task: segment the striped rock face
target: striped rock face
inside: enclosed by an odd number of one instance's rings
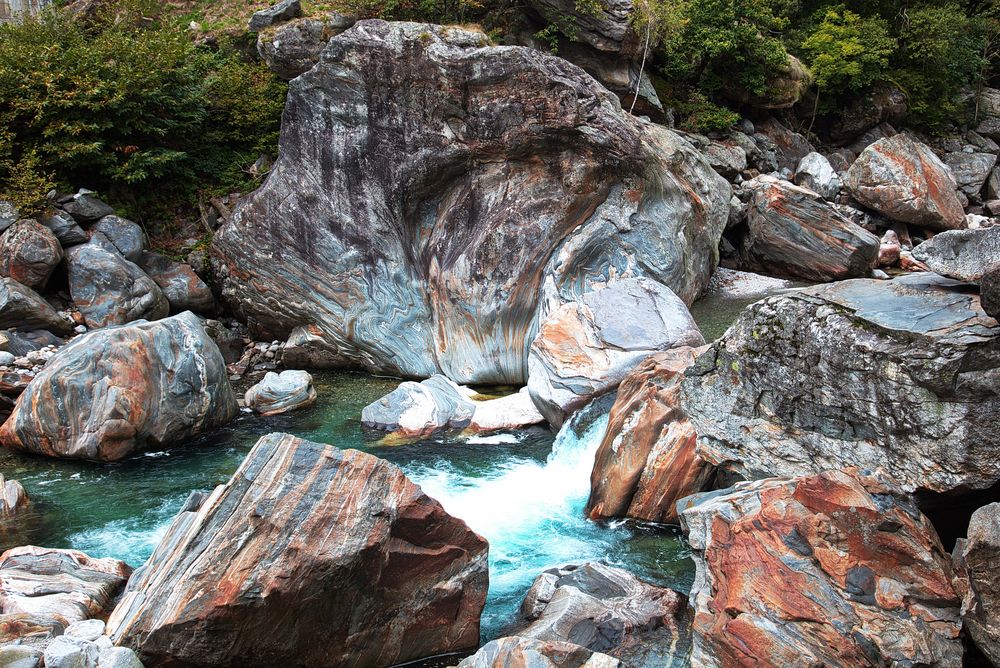
[[[489,46],[486,35],[458,28],[364,20],[331,40],[317,65],[291,82],[278,159],[265,184],[241,203],[213,241],[213,257],[226,302],[269,339],[284,339],[295,327],[315,327],[336,359],[374,371],[424,379],[438,372],[461,384],[524,384],[528,350],[540,323],[552,308],[621,277],[648,276],[668,286],[689,303],[702,292],[718,259],[718,242],[727,217],[731,188],[686,140],[662,127],[644,123],[624,113],[617,98],[575,65],[532,48]]]
[[[195,495],[175,520],[142,572],[134,579],[107,624],[114,643],[136,648],[147,665],[236,666],[386,666],[436,654],[475,648],[479,641],[479,620],[488,588],[487,543],[413,484],[395,465],[364,453],[306,441],[282,433],[262,437],[227,484],[200,498]]]
[[[695,611],[691,665],[708,667],[725,666],[961,666],[963,653],[958,596],[953,588],[950,561],[928,519],[921,514],[909,497],[899,496],[880,482],[848,470],[792,479],[777,478],[741,484],[731,489],[700,494],[681,501],[682,521],[689,536],[697,571],[690,599]]]
[[[58,352],[21,394],[10,418],[0,428],[0,444],[10,449],[55,457],[109,461],[118,460],[136,450],[167,445],[229,422],[239,411],[221,354],[195,315],[188,312],[170,318],[97,331],[77,338]]]

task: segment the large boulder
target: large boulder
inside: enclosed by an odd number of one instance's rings
[[[473,649],[479,645],[479,621],[488,586],[487,543],[420,490],[394,465],[368,454],[302,440],[289,435],[271,434],[260,439],[230,480],[208,495],[195,495],[173,523],[145,567],[132,580],[107,625],[114,644],[135,648],[147,664],[203,666],[234,665],[386,666],[448,652]]]
[[[632,28],[633,0],[598,0],[585,6],[579,5],[573,0],[529,0],[528,4],[540,14],[547,21],[563,28],[565,32],[572,32],[573,40],[587,45],[598,51],[613,54],[631,54],[640,43]]]
[[[136,265],[118,253],[97,242],[74,246],[66,251],[70,295],[91,328],[125,324],[140,319],[156,320],[168,316],[169,304],[158,285]]]
[[[464,659],[458,664],[458,668],[619,668],[622,664],[613,657],[571,643],[555,641],[543,641],[515,636],[510,636],[488,642],[473,655]]]
[[[962,616],[966,629],[979,649],[995,665],[1000,665],[1000,570],[997,566],[1000,553],[1000,503],[991,503],[976,510],[971,517],[966,538],[960,541],[956,547],[957,564],[960,568],[959,589],[963,590]]]
[[[137,223],[115,215],[109,215],[100,219],[91,229],[93,242],[103,244],[105,248],[119,253],[129,261],[135,263],[139,262],[145,247],[145,235],[142,229]]]
[[[698,453],[711,463],[733,468],[746,477],[807,474],[854,465],[869,469],[884,468],[906,491],[958,492],[989,487],[1000,479],[1000,340],[1000,325],[982,311],[978,296],[958,282],[928,274],[910,274],[891,281],[859,279],[815,287],[764,300],[746,309],[724,336],[686,372],[681,403],[699,435]]]
[[[1000,262],[1000,227],[949,231],[937,234],[913,248],[913,257],[924,264],[935,273],[962,281],[979,282],[988,268]]]
[[[950,169],[925,145],[917,142],[905,133],[880,139],[864,149],[849,170],[844,184],[853,197],[861,203],[891,219],[933,229],[960,229],[965,227],[964,209],[956,191],[957,183]]]
[[[312,405],[317,400],[317,394],[312,382],[312,377],[308,372],[299,370],[285,370],[280,373],[268,372],[262,381],[248,389],[244,396],[246,406],[261,415],[276,415]]]
[[[78,244],[85,243],[89,240],[89,236],[69,214],[63,211],[52,209],[39,216],[38,221],[52,232],[64,248]]]
[[[984,273],[980,280],[980,285],[981,303],[984,310],[988,315],[1000,321],[1000,262],[987,269]]]
[[[0,277],[0,328],[12,328],[20,330],[46,329],[58,334],[68,334],[72,332],[72,323],[67,319],[62,317],[52,306],[33,290],[10,278]]]
[[[881,482],[849,472],[831,471],[795,479],[769,479],[694,496],[682,501],[682,518],[694,556],[697,571],[690,598],[694,608],[692,665],[709,667],[743,665],[778,666],[962,666],[958,597],[952,585],[950,562],[930,521],[919,512],[908,497],[897,496]]]
[[[558,427],[568,416],[597,397],[614,389],[637,364],[653,353],[683,346],[701,346],[705,341],[684,303],[666,287],[648,279],[627,279],[587,294],[579,299],[557,308],[543,323],[530,349],[528,388],[536,405],[552,426]]]
[[[419,382],[408,381],[400,384],[394,391],[364,407],[361,416],[362,425],[368,428],[391,432],[404,437],[422,437],[443,429],[463,429],[471,423],[475,408],[470,396],[464,389],[440,374]]]
[[[0,428],[0,444],[11,449],[56,457],[109,461],[121,459],[135,450],[166,446],[224,424],[237,415],[238,406],[228,380],[225,364],[218,349],[194,314],[188,312],[166,319],[95,331],[77,338],[57,352],[19,398],[11,417]]]
[[[980,152],[967,153],[962,151],[945,154],[944,160],[952,172],[958,187],[966,196],[973,197],[978,196],[989,176],[997,161],[997,155],[992,153]]]
[[[737,243],[736,268],[763,274],[814,281],[830,281],[869,276],[878,259],[879,239],[844,216],[814,192],[773,177],[763,176],[751,183],[753,191],[747,213],[745,231]]]
[[[528,349],[540,323],[551,309],[620,276],[648,276],[668,286],[689,303],[702,292],[718,259],[718,240],[727,218],[730,187],[691,145],[669,130],[626,115],[617,99],[580,69],[550,54],[523,47],[490,47],[484,34],[451,27],[369,20],[333,37],[316,66],[291,82],[277,163],[260,189],[242,201],[213,240],[213,256],[225,301],[257,330],[280,340],[296,327],[314,326],[341,359],[369,370],[423,379],[439,372],[460,383],[524,384]]]
[[[685,596],[669,589],[652,585],[621,569],[594,562],[548,569],[536,578],[522,603],[521,612],[527,626],[516,631],[520,637],[550,642],[568,642],[621,659],[627,665],[653,665],[671,668],[687,665],[685,661],[687,633],[687,602]]]
[[[188,264],[174,261],[167,257],[157,253],[142,251],[136,263],[160,288],[172,311],[177,313],[189,310],[197,313],[211,315],[217,310],[214,296],[211,290]]]
[[[679,499],[703,490],[714,472],[714,468],[696,454],[696,433],[679,405],[680,385],[684,372],[704,349],[679,348],[651,356],[636,368],[620,385],[606,432],[597,452],[591,478],[591,493],[585,510],[592,519],[627,517],[662,523],[677,523],[676,503]]]
[[[115,597],[122,589],[133,570],[124,562],[113,559],[95,559],[80,551],[24,546],[9,549],[0,556],[0,614],[5,615],[30,615],[37,625],[47,618],[63,628],[74,622],[104,615],[108,612]]]
[[[44,289],[52,272],[62,259],[63,255],[62,247],[54,234],[45,226],[32,219],[25,219],[17,222],[0,236],[0,275],[11,278],[28,287],[37,290]]]

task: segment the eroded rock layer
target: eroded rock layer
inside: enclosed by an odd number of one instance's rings
[[[552,306],[624,276],[647,276],[664,283],[689,303],[702,291],[718,258],[718,241],[727,216],[731,188],[685,140],[668,130],[626,115],[615,97],[575,65],[528,47],[488,47],[485,35],[458,28],[364,20],[330,41],[317,64],[290,84],[278,160],[264,185],[245,200],[215,238],[213,250],[226,301],[257,328],[283,339],[293,328],[313,326],[344,361],[372,370],[425,378],[439,372],[460,383],[524,383],[527,351],[540,321]]]

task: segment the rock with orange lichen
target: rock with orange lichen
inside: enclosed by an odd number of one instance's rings
[[[290,82],[278,158],[263,185],[243,200],[213,238],[213,261],[224,301],[264,339],[285,339],[296,327],[309,327],[344,365],[411,378],[426,378],[439,373],[460,384],[522,385],[526,381],[528,349],[541,322],[556,307],[622,277],[647,277],[670,287],[688,304],[702,293],[718,260],[718,243],[729,212],[731,187],[687,140],[668,129],[625,114],[617,97],[576,65],[538,49],[492,45],[484,32],[458,27],[364,19],[328,41],[316,65]]]
[[[961,666],[963,654],[958,596],[952,584],[951,562],[931,524],[909,498],[897,494],[880,481],[848,470],[791,479],[768,479],[689,497],[678,504],[694,555],[697,572],[690,599],[694,608],[692,664],[706,667],[756,665],[781,666],[800,665],[842,667],[898,665]]]
[[[957,182],[948,166],[927,147],[904,133],[880,139],[866,148],[848,171],[844,185],[857,201],[893,220],[934,229],[960,229],[965,227],[965,216],[963,207],[957,193]]]
[[[542,324],[529,352],[528,365],[529,370],[528,389],[538,409],[551,425],[557,427],[571,414],[597,397],[612,390],[644,359],[653,353],[679,347],[702,345],[706,342],[684,303],[667,287],[649,279],[633,278],[622,280],[607,287],[593,291],[555,310]]]
[[[736,243],[737,252],[735,268],[770,275],[814,281],[830,281],[869,276],[877,261],[879,250],[879,239],[844,216],[814,192],[771,176],[761,176],[744,186],[752,189],[746,225]]]
[[[222,425],[237,415],[239,408],[229,383],[222,355],[195,315],[189,312],[154,322],[142,322],[95,331],[79,337],[58,351],[22,392],[9,419],[0,428],[0,443],[9,449],[54,457],[110,461],[121,459],[136,450],[169,445]]]
[[[679,405],[680,384],[684,371],[705,348],[696,349],[685,347],[653,355],[646,360],[621,383],[610,416],[607,431],[597,452],[591,479],[591,492],[586,511],[592,519],[629,517],[654,522],[677,523],[676,503],[679,499],[703,490],[712,478],[715,468],[696,454],[696,432]]]
[[[488,588],[487,543],[413,484],[396,466],[369,454],[306,441],[283,433],[263,436],[228,482],[206,495],[194,495],[172,524],[144,568],[132,581],[108,622],[108,632],[114,643],[134,648],[148,665],[220,666],[388,666],[443,653],[475,649],[479,643],[479,623]]]

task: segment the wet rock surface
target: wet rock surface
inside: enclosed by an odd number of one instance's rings
[[[189,312],[170,318],[95,331],[75,339],[56,354],[28,385],[6,423],[0,429],[0,444],[14,450],[56,457],[110,461],[119,459],[138,449],[166,446],[228,422],[239,412],[221,355],[195,315]]]
[[[318,64],[291,83],[279,158],[263,187],[244,201],[214,238],[213,253],[226,302],[255,328],[283,340],[293,328],[313,326],[337,354],[353,366],[414,378],[441,373],[460,383],[524,384],[528,347],[549,308],[620,276],[650,276],[690,302],[702,291],[717,260],[718,240],[728,214],[729,186],[696,150],[672,131],[626,116],[616,98],[580,69],[546,53],[522,47],[487,47],[483,33],[429,25],[362,21],[330,41]]]
[[[555,641],[543,641],[515,636],[510,636],[491,641],[482,647],[476,654],[463,660],[458,664],[458,668],[618,668],[622,665],[617,659],[570,643]]]
[[[312,377],[308,372],[297,370],[285,370],[280,373],[268,372],[261,382],[248,389],[245,395],[245,405],[261,415],[275,415],[306,407],[315,403],[317,396]]]
[[[955,492],[991,487],[1000,477],[996,423],[1000,418],[1000,395],[996,381],[1000,360],[1000,325],[983,311],[974,288],[930,274],[912,274],[888,281],[858,279],[827,286],[818,286],[758,302],[743,313],[724,336],[688,370],[683,384],[682,405],[698,432],[698,454],[714,464],[732,467],[747,477],[808,474],[851,465],[888,471],[902,489]]]
[[[114,643],[135,648],[148,664],[273,666],[288,663],[321,666],[388,665],[447,652],[474,649],[479,643],[479,621],[488,585],[486,542],[424,494],[396,467],[369,454],[306,441],[288,435],[274,434],[261,438],[229,482],[207,495],[196,495],[174,521],[146,566],[132,581],[107,625]]]
[[[698,572],[690,597],[694,608],[692,666],[757,665],[818,665],[841,666],[896,665],[962,666],[958,597],[952,585],[950,561],[931,525],[907,497],[898,496],[881,482],[852,472],[834,471],[795,479],[769,479],[690,497],[680,504]]]

